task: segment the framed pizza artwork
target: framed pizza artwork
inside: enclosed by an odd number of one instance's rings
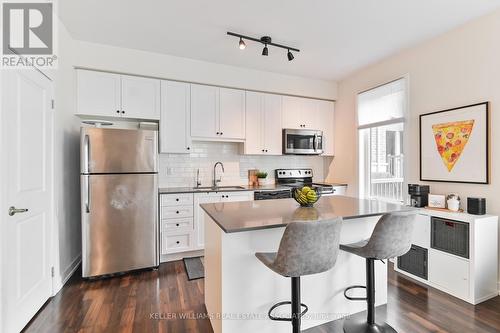
[[[486,102],[420,115],[420,181],[429,181],[484,184],[489,184],[489,103]]]

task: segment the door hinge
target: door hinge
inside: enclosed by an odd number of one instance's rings
[[[51,277],[54,277],[55,275],[55,271],[53,265],[51,268]]]
[[[51,108],[54,109],[55,107],[55,102],[53,98],[51,101]]]

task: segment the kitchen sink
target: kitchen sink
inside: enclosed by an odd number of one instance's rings
[[[242,186],[219,186],[215,188],[214,188],[210,186],[205,186],[203,187],[193,187],[193,189],[198,190],[209,190],[213,191],[230,190],[240,190],[245,188]]]

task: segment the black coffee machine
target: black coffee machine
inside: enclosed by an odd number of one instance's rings
[[[428,204],[428,195],[430,191],[430,187],[427,185],[412,184],[408,184],[408,193],[410,196],[410,201],[411,206],[416,207],[426,207]]]

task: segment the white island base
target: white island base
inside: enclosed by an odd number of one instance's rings
[[[291,300],[291,279],[283,277],[270,270],[255,257],[255,252],[276,252],[285,227],[227,233],[224,232],[209,216],[205,214],[205,304],[215,333],[287,333],[291,331],[291,322],[271,321],[267,316],[268,310],[277,302]],[[302,330],[335,320],[350,314],[366,310],[366,301],[349,301],[343,296],[344,289],[352,285],[365,285],[365,260],[355,255],[341,251],[335,266],[332,270],[319,274],[301,277],[301,302],[309,306],[309,311],[302,320]],[[369,238],[380,216],[344,220],[341,235],[341,243],[351,243]],[[376,306],[387,304],[387,266],[380,261],[376,261],[375,268],[376,292]],[[278,309],[280,315],[290,314],[290,306],[283,306]],[[364,296],[364,290],[354,291],[356,296]]]

